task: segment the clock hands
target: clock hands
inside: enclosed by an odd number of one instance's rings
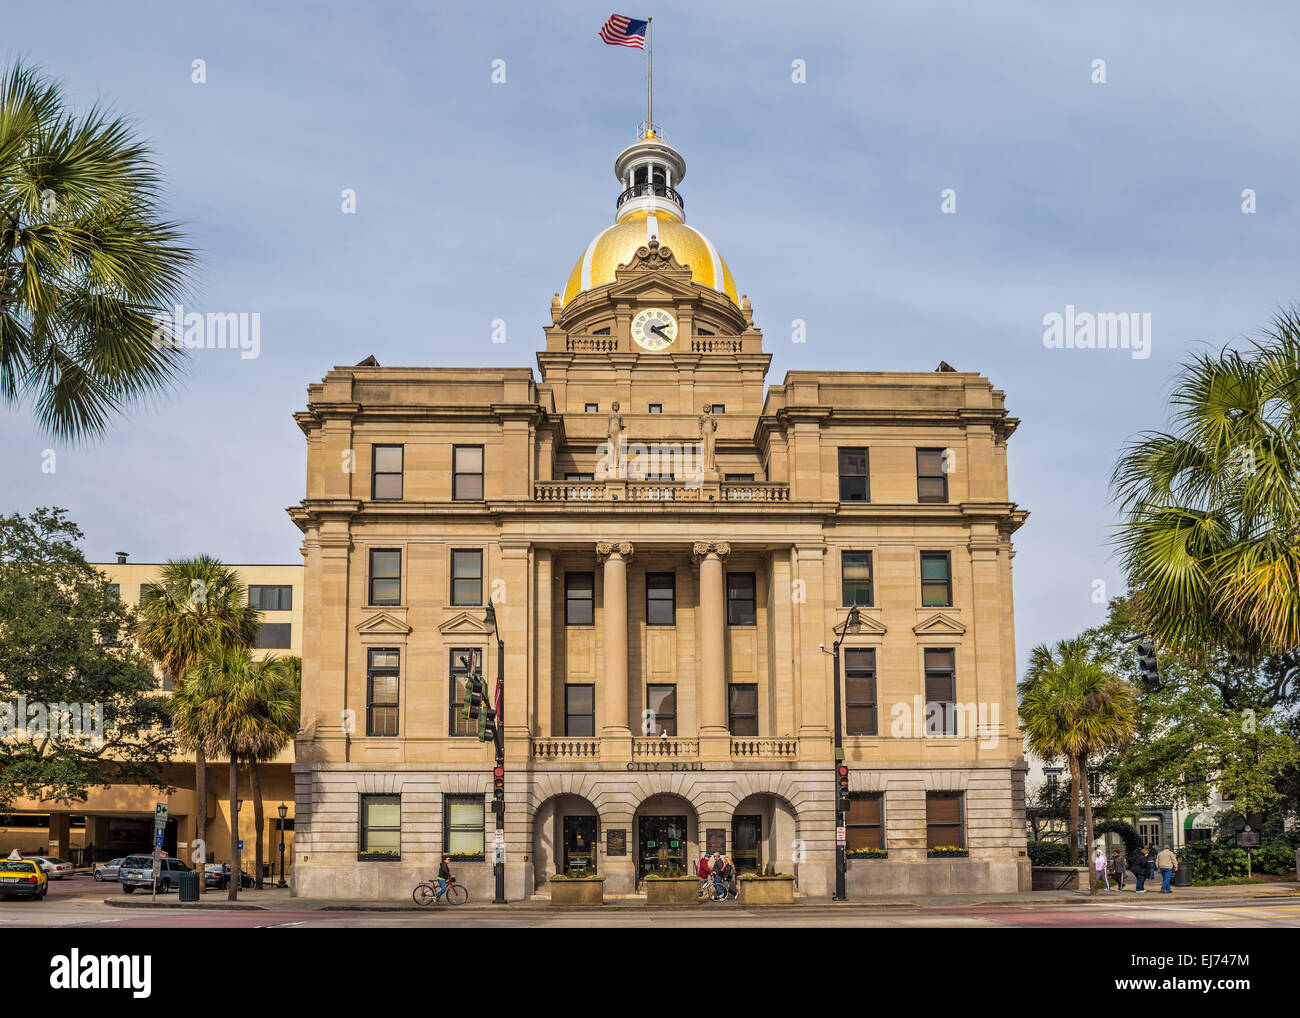
[[[649,326],[649,331],[656,333],[666,340],[671,339],[664,330],[663,326],[657,324]]]

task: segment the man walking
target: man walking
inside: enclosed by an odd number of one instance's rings
[[[1172,893],[1170,885],[1172,876],[1178,867],[1176,856],[1172,850],[1172,844],[1167,842],[1165,848],[1156,856],[1156,866],[1161,872],[1163,880],[1161,889],[1161,893]]]
[[[1146,846],[1141,846],[1134,854],[1130,860],[1129,866],[1136,878],[1136,886],[1135,893],[1145,893],[1144,883],[1148,876],[1148,867],[1150,862]]]
[[[1115,878],[1116,886],[1116,890],[1122,892],[1123,888],[1126,865],[1121,850],[1117,848],[1113,852],[1110,862],[1110,875]]]

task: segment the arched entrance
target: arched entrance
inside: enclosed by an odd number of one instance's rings
[[[793,873],[793,849],[797,835],[797,817],[791,805],[779,796],[767,793],[752,794],[740,801],[733,812],[731,835],[731,857],[739,873],[760,871],[771,865],[776,872]]]
[[[654,795],[642,801],[634,814],[633,831],[635,850],[635,878],[638,885],[650,874],[667,875],[671,874],[690,875],[695,872],[695,862],[701,853],[696,812],[689,801],[678,795],[665,793]]]
[[[595,806],[584,797],[572,794],[560,794],[547,799],[538,807],[533,823],[533,854],[535,886],[540,887],[554,874],[572,872],[594,873],[598,871],[599,816]]]

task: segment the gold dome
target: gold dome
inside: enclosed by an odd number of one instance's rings
[[[690,268],[692,281],[722,292],[739,308],[739,296],[729,268],[714,246],[703,234],[661,210],[655,214],[633,212],[599,234],[588,246],[573,268],[564,290],[562,301],[565,305],[581,292],[615,281],[615,268],[631,261],[635,251],[654,237],[673,252],[678,262]]]

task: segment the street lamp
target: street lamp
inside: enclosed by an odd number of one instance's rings
[[[280,822],[279,833],[279,845],[278,843],[280,871],[279,879],[276,885],[277,888],[286,888],[287,884],[284,878],[284,857],[285,851],[284,828],[284,822],[288,812],[287,807],[284,803],[281,803],[277,810]]]
[[[507,904],[505,893],[504,849],[504,826],[505,812],[504,789],[504,737],[502,716],[498,714],[495,719],[494,729],[495,759],[493,775],[493,809],[496,819],[495,828],[499,838],[494,840],[494,863],[495,893],[493,904]],[[496,638],[498,654],[497,682],[501,690],[500,704],[503,712],[504,704],[504,644],[499,633],[494,605],[489,599],[483,622],[491,627]]]
[[[837,836],[836,843],[835,888],[834,900],[841,901],[846,900],[845,874],[846,870],[846,847],[839,837],[839,832],[845,825],[844,805],[838,791],[839,770],[843,763],[844,755],[842,740],[840,658],[840,647],[847,632],[857,633],[860,629],[862,619],[856,602],[849,610],[848,615],[840,627],[832,628],[836,638],[833,644],[832,653],[833,657],[834,759],[837,782],[836,797],[836,822]]]

